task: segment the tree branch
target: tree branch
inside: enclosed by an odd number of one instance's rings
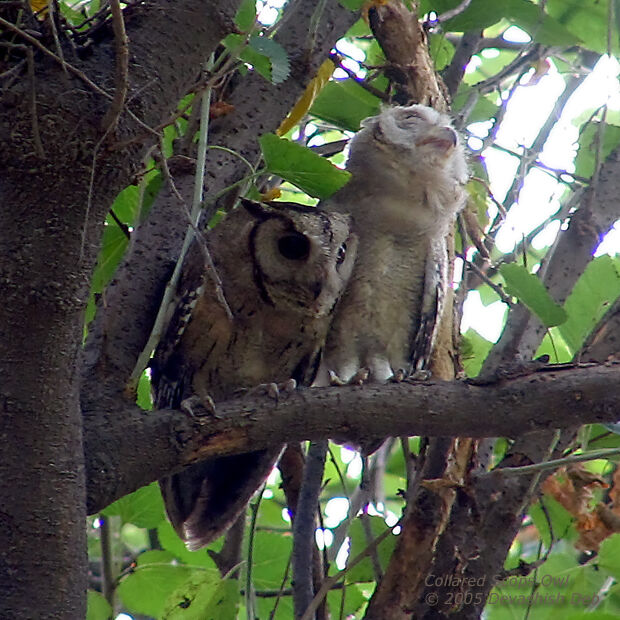
[[[417,384],[393,384],[301,389],[276,404],[266,396],[246,397],[219,403],[216,415],[190,419],[186,414],[171,410],[145,412],[136,407],[127,407],[120,411],[87,413],[85,423],[85,436],[90,512],[95,512],[119,497],[184,466],[204,459],[261,449],[289,442],[330,438],[358,443],[365,437],[424,435],[429,436],[518,437],[533,431],[572,427],[586,423],[615,422],[618,416],[617,404],[620,400],[620,367],[613,365],[570,369],[550,367],[525,377],[491,386],[475,386],[462,382],[435,381]],[[489,411],[489,416],[481,416],[480,411]]]

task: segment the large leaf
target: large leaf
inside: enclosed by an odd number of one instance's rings
[[[352,522],[349,532],[350,540],[350,549],[349,558],[353,559],[366,549],[372,541],[385,532],[388,527],[382,517],[373,516],[367,516],[371,539],[359,518]],[[362,560],[347,572],[346,578],[348,582],[371,582],[375,580],[375,575],[370,556]],[[394,549],[396,541],[396,536],[389,534],[376,548],[376,555],[383,569],[385,569]]]
[[[163,615],[166,620],[209,620],[232,619],[236,618],[240,600],[239,585],[237,580],[221,579],[217,570],[194,573],[169,596]]]
[[[255,0],[243,0],[235,16],[235,23],[242,32],[249,32],[255,24],[257,14],[256,11],[256,4]]]
[[[86,620],[109,620],[112,616],[112,609],[110,605],[100,592],[97,592],[93,590],[88,590],[87,597],[87,611]]]
[[[607,41],[608,31],[611,30],[612,53],[618,53],[619,49],[618,40],[618,31],[615,24],[609,23],[608,2],[613,0],[548,0],[546,7],[547,12],[568,30],[580,39],[583,45],[594,51],[601,53],[607,52]]]
[[[466,333],[462,334],[461,341],[461,357],[464,369],[468,377],[474,377],[478,375],[484,361],[493,345],[493,343],[485,339],[473,329],[469,328]]]
[[[564,323],[567,318],[565,310],[554,301],[538,277],[530,272],[524,267],[515,263],[501,265],[499,270],[506,283],[506,289],[509,294],[515,296],[539,318],[546,327],[551,327]]]
[[[177,588],[187,581],[193,570],[187,567],[175,564],[175,557],[165,551],[153,550],[142,553],[137,559],[137,566],[135,570],[120,582],[117,591],[120,598],[130,612],[146,615],[157,618],[161,617],[168,599]]]
[[[600,149],[601,164],[620,143],[620,127],[608,124],[601,129],[599,122],[592,122],[583,130],[579,144],[579,148],[575,160],[575,171],[577,175],[586,178],[590,178],[594,172],[595,168],[597,154],[599,150],[599,134],[602,135],[602,145]]]
[[[132,523],[138,527],[149,528],[155,528],[165,519],[162,498],[157,483],[151,483],[151,484],[140,488],[134,492],[123,497],[111,504],[103,510],[103,514],[108,516],[115,515],[121,516],[123,523]]]
[[[568,314],[568,320],[558,328],[566,342],[574,354],[580,349],[585,339],[620,294],[620,260],[606,255],[593,259],[574,287],[564,306]]]
[[[329,82],[323,89],[310,110],[312,114],[345,130],[354,131],[358,130],[363,119],[378,114],[380,110],[380,99],[367,91],[354,80],[348,79],[346,80]]]
[[[578,43],[580,39],[578,33],[572,31],[557,20],[545,13],[541,6],[533,3],[528,0],[505,0],[501,2],[494,0],[472,0],[469,6],[461,13],[443,24],[444,29],[462,32],[486,28],[504,19],[508,20],[517,25],[529,33],[537,42],[548,45],[569,45]],[[435,0],[431,9],[440,14],[457,6],[461,0]]]
[[[344,186],[350,177],[350,173],[340,169],[307,148],[272,134],[265,134],[260,139],[260,144],[268,171],[295,185],[310,195],[323,199],[327,198]]]
[[[230,34],[223,40],[223,44],[234,54],[238,55],[240,59],[250,64],[264,77],[275,84],[281,83],[288,77],[290,70],[288,55],[282,46],[274,40],[254,33],[246,40],[246,35]]]

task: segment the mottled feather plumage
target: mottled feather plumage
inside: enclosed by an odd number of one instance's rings
[[[314,378],[333,311],[351,272],[357,244],[357,238],[349,232],[349,216],[288,203],[261,204],[243,200],[244,208],[237,208],[207,234],[207,243],[233,318],[228,317],[202,259],[199,243],[194,242],[177,286],[176,296],[170,306],[168,326],[154,356],[152,375],[156,406],[178,408],[184,399],[196,395],[204,401],[210,397],[216,402],[234,397],[242,389],[270,382],[284,382],[293,377],[299,384],[309,385]],[[271,470],[281,450],[277,447],[247,454],[218,458],[194,465],[160,482],[168,514],[175,529],[191,549],[199,548],[217,537],[234,521]]]

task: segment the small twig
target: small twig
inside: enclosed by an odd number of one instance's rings
[[[514,307],[515,305],[510,298],[500,286],[495,283],[473,262],[469,260],[463,255],[457,255],[465,264],[468,267],[485,283],[498,295],[501,301],[510,307]]]
[[[620,455],[620,448],[607,448],[593,451],[581,454],[577,454],[557,459],[520,467],[513,467],[497,468],[487,473],[481,475],[485,476],[510,476],[525,475],[557,468],[565,465],[611,457]]]
[[[34,54],[31,47],[26,46],[28,73],[30,84],[31,103],[30,107],[31,111],[31,119],[33,135],[33,139],[36,152],[40,159],[45,159],[45,153],[41,139],[38,122],[38,117],[36,99],[36,86],[35,69]]]
[[[28,59],[24,58],[15,65],[6,71],[0,74],[0,79],[5,79],[13,76],[17,74],[22,68],[26,63]]]
[[[112,24],[115,40],[116,79],[115,82],[115,92],[113,100],[102,121],[101,126],[102,130],[115,129],[123,109],[128,90],[129,80],[128,74],[129,60],[129,44],[124,22],[123,14],[119,0],[110,0],[110,6],[112,17]]]
[[[255,601],[254,590],[252,580],[253,560],[256,526],[260,504],[266,487],[266,482],[262,487],[255,502],[250,503],[250,515],[251,515],[249,528],[247,552],[245,591],[246,611],[248,620],[252,620],[256,617],[255,608]]]
[[[392,527],[388,527],[384,532],[374,539],[372,543],[361,552],[352,560],[348,562],[346,567],[330,577],[326,578],[322,586],[303,615],[300,620],[312,620],[314,614],[321,602],[329,592],[351,569],[367,557],[372,549],[376,548],[382,542],[391,534],[395,528],[401,525],[401,519]]]
[[[387,102],[391,101],[389,95],[378,89],[365,80],[359,78],[356,73],[342,64],[341,59],[336,54],[332,54],[331,58],[340,69],[346,73],[349,78],[353,80],[361,87],[381,100]]]
[[[113,209],[110,209],[109,213],[112,218],[119,228],[121,230],[128,240],[131,239],[131,234],[129,228],[125,223],[120,220]]]
[[[457,6],[439,15],[431,21],[432,26],[433,25],[445,22],[452,18],[457,16],[464,12],[469,6],[471,4],[471,0],[462,0]]]
[[[479,93],[484,94],[492,92],[497,87],[501,86],[503,80],[525,67],[527,71],[532,63],[540,58],[547,52],[547,48],[544,48],[538,44],[531,43],[522,49],[515,59],[493,76],[474,85],[474,87]]]
[[[62,49],[60,42],[56,25],[56,20],[57,0],[48,0],[47,6],[48,10],[48,15],[50,26],[54,40],[55,45],[58,56],[61,59],[64,73],[68,76],[68,72],[66,66]]]
[[[297,508],[293,525],[293,546],[292,567],[295,617],[301,616],[312,602],[314,595],[312,567],[313,550],[315,545],[316,513],[321,486],[328,444],[327,439],[315,442],[311,442],[307,454],[303,480],[300,491]]]
[[[112,609],[114,609],[115,580],[113,568],[113,562],[112,539],[111,535],[109,517],[105,515],[99,515],[99,527],[100,537],[101,559],[102,585],[102,593]]]
[[[201,104],[201,122],[197,154],[196,173],[194,185],[194,192],[191,215],[191,220],[194,226],[198,224],[202,204],[204,189],[204,180],[206,164],[206,156],[208,135],[211,94],[210,88],[203,93]],[[208,274],[215,286],[216,296],[226,314],[229,321],[233,321],[233,314],[224,296],[223,285],[217,272],[205,240],[201,234],[197,238],[203,254]],[[211,57],[210,63],[214,62]]]

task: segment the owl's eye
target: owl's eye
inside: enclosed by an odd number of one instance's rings
[[[405,118],[408,119],[421,119],[422,117],[420,113],[414,111],[410,111],[405,114]]]
[[[310,253],[310,242],[306,236],[298,233],[293,233],[282,236],[278,241],[278,250],[283,257],[290,260],[303,260],[307,259]]]
[[[344,261],[346,257],[346,253],[347,249],[346,243],[343,243],[339,248],[337,254],[337,259],[336,261],[338,265],[342,264]]]

